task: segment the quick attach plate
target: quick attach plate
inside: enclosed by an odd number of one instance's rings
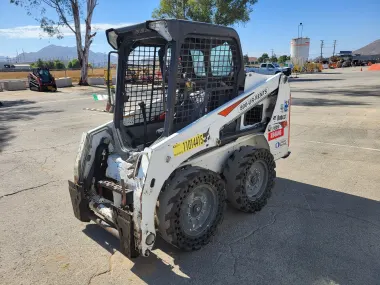
[[[120,250],[123,254],[129,258],[135,258],[139,256],[139,251],[136,244],[135,240],[134,231],[134,225],[133,218],[132,214],[117,207],[113,206],[113,213],[115,225],[119,232],[120,246]]]
[[[74,182],[70,181],[68,181],[69,186],[69,190],[74,214],[76,218],[83,222],[88,222],[90,221],[89,214],[88,202],[85,197],[83,187],[82,185],[75,184]]]

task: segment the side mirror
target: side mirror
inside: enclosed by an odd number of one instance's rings
[[[113,112],[114,111],[115,97],[116,95],[115,88],[112,83],[111,63],[111,55],[114,54],[119,54],[115,51],[110,51],[108,54],[108,60],[107,71],[105,80],[106,80],[108,96],[107,109],[109,112]],[[117,75],[117,66],[116,68],[116,77]]]

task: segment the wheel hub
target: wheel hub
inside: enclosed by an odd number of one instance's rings
[[[266,187],[268,175],[268,170],[265,163],[261,161],[255,161],[248,170],[245,187],[246,193],[249,199],[254,200],[258,199],[264,192]]]
[[[191,208],[191,216],[196,218],[197,217],[199,216],[202,211],[203,203],[200,201],[199,200],[195,201],[192,205],[190,203],[189,205]]]
[[[182,206],[181,211],[180,221],[182,226],[185,233],[191,236],[200,236],[210,225],[212,221],[216,216],[216,212],[217,200],[215,194],[210,185],[200,185],[194,189],[185,199]]]

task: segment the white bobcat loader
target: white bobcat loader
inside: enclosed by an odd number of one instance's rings
[[[234,208],[252,213],[261,209],[267,202],[276,177],[275,160],[289,156],[290,92],[287,76],[281,73],[273,76],[267,76],[244,72],[243,57],[238,35],[234,29],[210,24],[177,20],[158,20],[106,31],[108,42],[118,52],[118,64],[113,121],[83,134],[75,164],[74,182],[69,181],[69,188],[75,217],[84,222],[94,221],[117,232],[120,239],[120,251],[128,257],[148,256],[155,242],[157,234],[173,245],[184,250],[196,250],[207,244],[221,222],[227,200]]]

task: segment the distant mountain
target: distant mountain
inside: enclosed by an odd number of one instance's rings
[[[57,59],[61,60],[67,64],[67,62],[77,57],[77,52],[76,47],[67,47],[54,45],[50,45],[43,48],[36,52],[22,53],[17,56],[17,57],[12,59],[12,62],[36,62],[39,58],[43,60],[53,60]],[[89,62],[95,66],[105,66],[107,63],[107,54],[98,52],[94,52],[90,51],[89,56]],[[112,63],[116,63],[116,57],[111,58]]]
[[[370,55],[375,55],[380,54],[380,39],[377,40],[357,50],[353,51],[353,54]]]

